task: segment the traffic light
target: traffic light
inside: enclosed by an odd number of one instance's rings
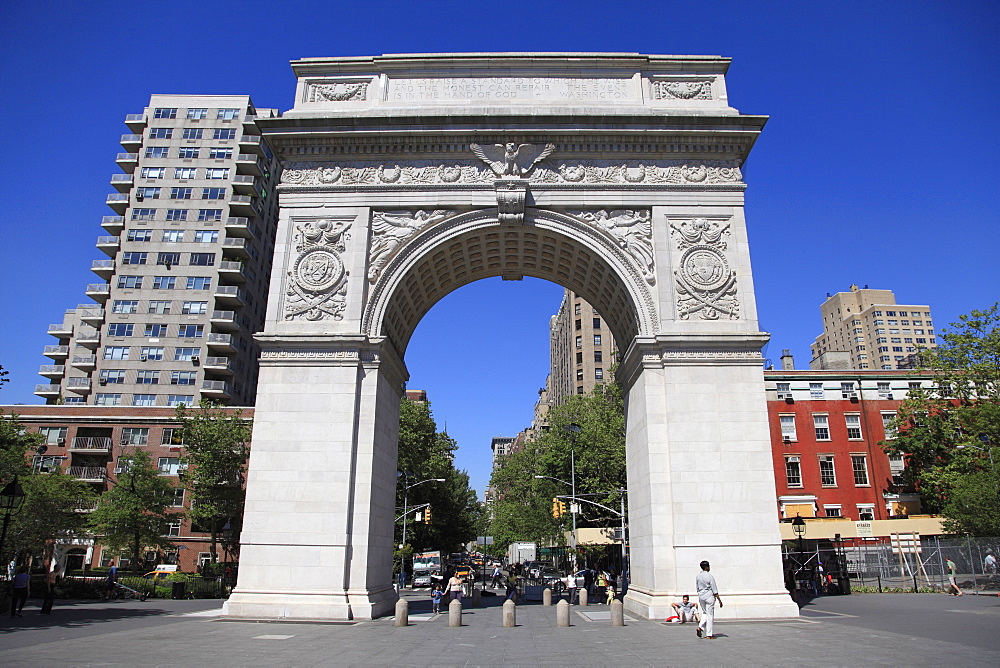
[[[552,503],[552,515],[554,518],[558,518],[562,515],[561,501],[557,498],[553,498]]]
[[[423,510],[423,519],[425,523],[430,523],[431,519],[431,506],[429,505]]]
[[[567,512],[566,502],[563,500],[559,500],[560,514],[560,516],[565,515]]]

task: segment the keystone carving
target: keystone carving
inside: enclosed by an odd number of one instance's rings
[[[655,284],[654,262],[652,238],[651,214],[650,210],[598,210],[569,212],[573,216],[596,227],[613,237],[617,243],[636,263],[641,274],[649,285]]]
[[[372,237],[369,255],[368,281],[375,283],[385,265],[395,256],[406,241],[422,228],[451,216],[455,212],[446,210],[418,211],[408,211],[374,212],[371,225]]]
[[[350,221],[325,219],[296,223],[293,239],[298,256],[288,276],[284,316],[287,321],[302,318],[312,321],[330,319],[341,320],[346,306],[347,275],[341,256],[345,249],[345,242],[349,237]]]
[[[504,225],[521,225],[524,221],[525,206],[527,197],[527,182],[522,179],[503,179],[495,182],[499,224]]]
[[[730,233],[729,224],[704,218],[699,218],[670,223],[678,251],[684,251],[674,273],[678,297],[677,302],[678,314],[681,319],[688,319],[694,316],[704,320],[716,320],[724,316],[730,319],[738,319],[740,306],[737,294],[736,271],[731,269],[723,252],[727,249],[727,242],[722,238]]]

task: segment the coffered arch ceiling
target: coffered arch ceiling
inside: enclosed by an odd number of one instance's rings
[[[652,296],[636,270],[616,246],[591,227],[566,215],[528,210],[524,225],[500,226],[495,209],[462,214],[439,224],[419,236],[388,264],[373,287],[366,315],[366,330],[370,335],[387,337],[402,356],[420,319],[441,299],[456,289],[478,280],[495,277],[516,280],[526,276],[547,280],[574,291],[593,305],[604,318],[619,347],[625,349],[636,335],[649,333],[654,321]]]

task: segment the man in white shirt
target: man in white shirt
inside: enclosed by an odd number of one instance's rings
[[[698,638],[715,639],[714,631],[714,609],[716,601],[721,609],[723,604],[719,596],[715,579],[710,573],[710,565],[708,561],[703,561],[699,564],[702,570],[696,577],[696,588],[703,613],[696,631]]]

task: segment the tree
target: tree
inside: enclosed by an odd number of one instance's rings
[[[911,391],[899,408],[894,423],[898,436],[881,442],[887,453],[906,456],[905,481],[919,491],[925,509],[935,512],[966,514],[958,510],[965,503],[952,503],[954,494],[961,495],[973,487],[971,480],[981,480],[976,474],[990,471],[997,456],[1000,443],[1000,302],[988,309],[964,315],[940,334],[940,347],[919,352],[920,372],[934,377],[931,387]],[[948,516],[954,530],[973,531],[956,517]]]
[[[217,560],[217,545],[220,535],[225,539],[224,548],[227,553],[237,552],[245,502],[246,471],[252,427],[250,421],[242,417],[241,409],[225,410],[207,401],[203,401],[198,409],[189,409],[182,405],[177,407],[176,415],[182,426],[183,444],[186,451],[181,460],[186,466],[181,478],[192,493],[191,507],[188,514],[193,521],[208,529],[211,535],[211,559],[214,564]],[[230,531],[223,531],[228,523]]]
[[[97,497],[91,486],[57,470],[47,473],[37,473],[19,478],[26,495],[21,509],[11,522],[8,535],[8,554],[26,553],[31,554],[44,554],[46,562],[50,559],[57,540],[63,537],[86,534],[87,516],[79,510],[89,506]]]
[[[518,541],[555,541],[561,537],[562,522],[552,516],[549,504],[553,495],[551,485],[533,477],[541,474],[540,451],[530,442],[525,449],[504,456],[493,471],[490,482],[493,498],[488,508],[487,533],[494,538],[492,553],[503,554],[511,543]]]
[[[951,488],[942,513],[945,517],[944,528],[951,533],[967,533],[977,536],[1000,536],[1000,492],[998,488],[1000,481],[995,471],[979,471],[964,477]]]
[[[27,432],[24,426],[20,421],[17,414],[12,413],[7,414],[0,410],[0,483],[5,484],[11,481],[15,475],[20,476],[27,475],[31,470],[27,463],[26,457],[29,450],[35,448],[44,442],[44,437],[40,434]]]
[[[133,570],[140,566],[143,548],[171,549],[173,545],[168,536],[170,523],[183,519],[183,513],[167,511],[174,495],[174,488],[165,477],[160,475],[147,452],[141,448],[119,456],[118,467],[121,471],[115,485],[101,496],[97,509],[91,515],[89,524],[93,532],[101,537],[101,542],[111,550],[131,554]]]

